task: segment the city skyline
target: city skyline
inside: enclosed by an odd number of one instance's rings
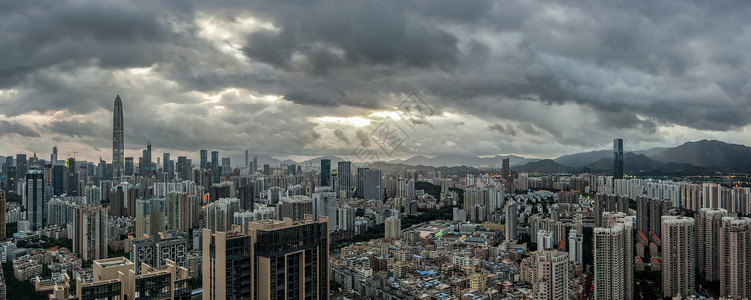
[[[751,88],[749,55],[732,49],[747,49],[751,42],[747,35],[729,33],[746,30],[749,5],[712,5],[702,2],[652,4],[572,2],[565,6],[548,2],[506,3],[480,2],[455,9],[454,3],[419,4],[398,2],[338,4],[324,1],[306,8],[284,3],[236,5],[227,1],[212,6],[191,2],[139,4],[118,1],[110,6],[81,3],[49,3],[49,9],[33,15],[40,3],[5,3],[0,24],[13,34],[2,38],[11,46],[0,52],[9,59],[2,63],[0,153],[42,152],[56,144],[67,153],[78,152],[85,161],[109,156],[111,100],[118,93],[124,100],[126,157],[141,149],[143,137],[155,142],[155,148],[181,156],[198,149],[275,154],[284,158],[350,154],[387,116],[395,117],[406,112],[399,106],[416,91],[430,108],[402,147],[389,155],[395,158],[449,154],[484,155],[515,154],[538,158],[550,158],[569,153],[607,148],[614,135],[628,141],[631,149],[672,146],[686,140],[713,139],[750,145],[748,107]],[[45,37],[43,28],[60,28],[54,39]],[[709,23],[701,21],[719,18],[724,22]]]

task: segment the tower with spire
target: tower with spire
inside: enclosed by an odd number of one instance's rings
[[[123,116],[122,101],[119,95],[117,95],[114,103],[113,124],[113,149],[112,147],[113,155],[112,162],[113,168],[112,175],[115,182],[119,181],[122,179],[124,172],[124,139]]]

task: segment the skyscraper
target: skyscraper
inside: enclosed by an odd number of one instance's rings
[[[138,199],[136,202],[136,238],[140,240],[146,233],[150,236],[155,236],[160,232],[164,232],[165,228],[165,198],[151,198],[149,199]]]
[[[536,260],[537,266],[537,295],[536,299],[541,300],[545,300],[570,299],[569,275],[570,271],[568,253],[555,250],[544,250],[537,252]]]
[[[152,148],[151,143],[147,141],[147,147],[143,151],[142,161],[139,164],[139,172],[140,176],[145,177],[150,177],[153,175],[154,171],[152,167]]]
[[[622,213],[605,212],[602,216],[596,216],[604,219],[602,227],[597,227],[593,229],[594,255],[594,287],[595,299],[633,299],[633,249],[633,220]]]
[[[320,181],[318,185],[321,186],[331,186],[331,160],[329,159],[321,159],[320,174]]]
[[[351,198],[352,194],[352,185],[351,162],[347,161],[338,162],[338,171],[337,169],[338,177],[338,187],[337,191],[338,197],[343,198]]]
[[[718,256],[720,260],[720,296],[727,298],[751,299],[751,261],[751,218],[741,217],[736,218],[732,217],[722,217],[719,242],[719,252]]]
[[[210,166],[213,173],[213,183],[218,183],[220,179],[221,175],[221,172],[219,167],[220,165],[219,156],[219,152],[217,151],[212,151],[211,154],[211,161]]]
[[[383,236],[387,239],[399,239],[401,236],[401,219],[397,217],[392,216],[385,219],[385,236]]]
[[[72,238],[73,246],[73,252],[80,255],[85,260],[93,260],[107,258],[108,248],[107,244],[108,230],[108,216],[107,209],[98,205],[90,206],[79,206],[74,209]]]
[[[325,216],[314,219],[308,214],[305,219],[297,222],[285,217],[284,221],[268,220],[249,222],[245,233],[240,226],[234,226],[232,231],[214,233],[208,229],[203,229],[203,258],[202,263],[203,285],[203,300],[222,299],[303,299],[320,300],[329,298],[329,233],[327,229],[328,220]]]
[[[384,192],[383,185],[382,174],[381,170],[377,170],[366,169],[364,172],[365,181],[364,182],[364,189],[363,193],[364,199],[382,201]]]
[[[3,194],[1,192],[0,194],[0,213],[0,225],[0,239],[4,239],[6,236],[6,210],[6,200]]]
[[[662,287],[663,297],[670,298],[675,297],[679,295],[684,296],[692,295],[695,290],[695,236],[695,224],[694,219],[689,217],[669,216],[663,216],[662,219]]]
[[[506,204],[505,211],[505,241],[512,241],[516,240],[517,230],[517,210],[516,203],[512,200]]]
[[[43,228],[43,219],[45,207],[44,194],[44,174],[42,170],[38,169],[27,170],[25,181],[24,202],[24,207],[26,208],[27,218],[30,222],[32,229],[37,230]]]
[[[250,150],[246,149],[245,154],[245,168],[248,168],[249,166],[249,151]]]
[[[613,178],[616,179],[622,179],[624,175],[624,166],[623,139],[614,139],[613,146],[614,155],[614,159]]]
[[[112,161],[113,169],[113,180],[117,182],[117,181],[121,180],[124,174],[124,137],[123,114],[122,101],[119,95],[117,95],[114,103],[113,124],[113,149],[112,147],[113,155]]]
[[[54,146],[53,147],[51,156],[51,160],[50,162],[53,166],[57,164],[58,153],[58,149],[56,145]]]
[[[718,255],[720,247],[719,243],[720,237],[720,228],[724,218],[728,215],[726,209],[717,209],[701,208],[698,213],[695,221],[696,229],[696,260],[699,273],[706,281],[714,282],[720,280],[720,255]]]
[[[208,167],[208,154],[207,150],[200,150],[200,169],[207,169]]]

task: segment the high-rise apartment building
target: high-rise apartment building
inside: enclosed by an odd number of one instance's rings
[[[742,299],[751,299],[751,218],[743,217],[723,217],[719,234],[719,251],[715,254],[719,259],[720,297],[731,299],[737,298]]]
[[[235,212],[240,212],[240,204],[239,199],[222,198],[206,205],[206,228],[207,228],[213,231],[226,231],[231,229],[232,222]]]
[[[570,261],[579,263],[583,263],[583,233],[578,233],[576,229],[570,229],[568,236],[569,258]]]
[[[541,300],[559,300],[570,299],[571,289],[569,285],[569,276],[570,270],[569,257],[568,253],[555,250],[538,251],[536,256],[537,274],[536,299]]]
[[[6,236],[6,225],[7,221],[6,219],[7,215],[6,213],[7,209],[6,204],[6,200],[4,194],[0,192],[0,239],[4,239]]]
[[[397,239],[401,238],[401,219],[393,216],[391,217],[386,218],[385,223],[385,238],[388,239]]]
[[[166,265],[167,260],[174,261],[178,266],[187,268],[188,240],[184,237],[165,237],[161,235],[157,235],[148,238],[131,241],[130,259],[135,265],[136,275],[142,275],[141,262],[153,267],[160,267]]]
[[[92,205],[88,206],[78,206],[74,211],[72,226],[72,230],[73,253],[80,255],[83,260],[93,260],[106,258],[108,254],[107,237],[108,239],[108,216],[106,208],[98,205]]]
[[[136,215],[135,220],[136,226],[135,235],[136,239],[140,239],[144,237],[144,235],[155,236],[159,233],[165,231],[165,198],[143,198],[136,201]]]
[[[512,241],[516,240],[517,230],[517,208],[516,203],[512,200],[506,204],[505,211],[505,228],[504,226],[505,234],[505,241]]]
[[[142,269],[140,275],[136,275],[134,263],[123,257],[95,260],[93,264],[93,281],[84,282],[79,275],[76,279],[76,295],[81,299],[191,299],[191,287],[189,275],[189,271],[172,261],[167,261],[165,266],[157,267],[146,265]]]
[[[124,163],[124,128],[123,107],[122,100],[118,94],[114,102],[113,121],[113,146],[112,151],[113,181],[117,182],[121,180],[124,175],[125,166]]]
[[[613,178],[616,179],[622,179],[624,176],[624,160],[623,143],[623,139],[614,139],[613,146],[614,157]]]
[[[338,188],[336,191],[339,198],[352,198],[352,173],[351,162],[347,161],[342,161],[338,163],[338,168],[337,172],[338,176]]]
[[[166,229],[169,231],[175,231],[188,232],[199,225],[200,201],[196,195],[173,191],[168,193],[165,200]]]
[[[281,205],[278,216],[281,221],[284,218],[290,218],[295,221],[302,220],[306,214],[313,214],[313,199],[309,197],[300,195],[285,197],[282,198]]]
[[[662,287],[663,297],[670,298],[678,296],[685,296],[692,295],[695,290],[695,251],[696,247],[695,240],[695,223],[693,218],[676,216],[662,216]]]
[[[603,227],[597,227],[593,229],[594,255],[594,291],[595,299],[633,299],[633,293],[633,219],[622,213],[605,212],[600,218],[604,218]]]
[[[699,274],[704,280],[712,282],[720,280],[720,255],[718,255],[720,247],[720,229],[723,218],[728,216],[726,209],[717,209],[701,208],[695,218],[696,234],[696,261]]]
[[[319,217],[316,221],[309,215],[298,223],[287,217],[283,221],[271,220],[256,221],[248,224],[248,232],[242,232],[241,226],[234,226],[232,231],[212,233],[209,229],[203,229],[203,261],[202,265],[203,287],[203,299],[268,299],[272,300],[291,299],[328,299],[329,293],[329,235],[326,217]]]

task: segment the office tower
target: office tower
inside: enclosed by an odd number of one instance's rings
[[[559,299],[564,300],[570,299],[569,275],[570,271],[569,262],[569,255],[565,252],[554,250],[537,251],[536,259],[537,269],[537,295],[536,299],[555,300]]]
[[[108,236],[108,216],[106,208],[99,205],[91,205],[89,206],[79,206],[75,208],[72,225],[72,234],[73,252],[81,256],[82,260],[91,260],[107,258],[108,254],[108,248],[107,244]]]
[[[271,175],[270,166],[269,164],[264,164],[263,167],[263,174],[269,176]]]
[[[210,167],[213,173],[213,183],[218,183],[220,180],[221,174],[219,156],[219,152],[217,151],[212,151],[211,154],[211,158]]]
[[[732,217],[723,217],[721,223],[719,245],[719,251],[717,255],[720,259],[720,297],[731,299],[729,298],[751,299],[751,257],[751,218],[741,217],[736,218]]]
[[[143,150],[142,157],[141,161],[139,161],[139,175],[143,177],[149,177],[153,176],[154,172],[152,165],[152,148],[151,144],[147,140],[147,147]]]
[[[209,229],[203,229],[203,257],[202,268],[204,300],[229,299],[269,299],[273,300],[290,299],[328,299],[329,291],[329,234],[327,227],[328,220],[323,216],[316,220],[308,215],[304,220],[296,222],[288,218],[281,221],[272,220],[256,221],[248,224],[249,228],[248,232],[236,231],[241,228],[237,225],[233,231],[212,233]]]
[[[597,227],[593,229],[594,257],[594,291],[595,299],[633,299],[633,239],[632,235],[633,225],[632,218],[626,216],[622,213],[606,213],[599,217],[604,219],[603,227]]]
[[[253,159],[251,169],[251,174],[253,174],[257,172],[258,167],[258,163],[257,156],[253,156]]]
[[[508,158],[504,158],[502,161],[502,178],[510,182],[511,183],[512,181],[510,169],[510,159]]]
[[[208,154],[207,150],[200,150],[200,169],[207,169],[209,165],[208,164]]]
[[[189,168],[188,161],[187,157],[183,156],[179,156],[177,162],[177,173],[179,174],[180,180],[191,180],[191,172],[189,172]]]
[[[355,209],[350,207],[342,207],[337,210],[336,221],[336,229],[344,231],[354,231],[354,224],[356,216],[355,215]],[[334,227],[332,223],[330,227]]]
[[[29,170],[29,166],[26,154],[17,154],[16,157],[15,163],[16,169],[16,173],[19,177],[23,178],[24,175],[26,175],[28,170]]]
[[[290,218],[294,221],[302,220],[306,214],[313,215],[313,201],[310,197],[299,195],[294,196],[286,197],[282,198],[280,210],[279,215],[279,219],[283,220],[283,218]]]
[[[0,239],[2,239],[6,238],[6,233],[7,213],[6,201],[5,197],[3,193],[0,193]]]
[[[358,198],[364,198],[364,194],[366,178],[365,174],[368,169],[369,171],[369,168],[357,168],[357,180],[356,193],[357,191]]]
[[[613,179],[622,179],[624,175],[624,162],[623,143],[623,139],[614,139],[613,145],[614,157]]]
[[[126,176],[133,176],[134,174],[135,169],[134,166],[134,158],[132,157],[125,157],[124,160],[125,161],[124,165],[124,169],[123,174]]]
[[[246,149],[245,154],[245,168],[248,168],[249,166],[249,153],[248,149]]]
[[[172,170],[170,170],[170,163],[172,162],[170,157],[170,153],[163,153],[162,166],[162,174],[166,173],[166,177],[165,175],[163,179],[165,181],[173,179],[174,167],[174,165],[172,165]]]
[[[213,231],[226,231],[231,229],[232,221],[235,213],[240,211],[239,199],[231,199],[223,198],[206,205],[206,228],[207,228]]]
[[[122,103],[120,96],[117,95],[114,103],[113,122],[113,147],[112,149],[113,153],[112,157],[113,173],[113,180],[117,182],[121,180],[124,173],[124,123]]]
[[[509,242],[516,240],[517,230],[517,207],[515,202],[512,200],[506,204],[505,211],[505,228],[504,226],[505,234],[505,240]]]
[[[52,174],[53,194],[57,196],[61,195],[65,192],[65,188],[67,185],[67,173],[64,165],[57,165],[52,168]]]
[[[695,220],[696,232],[696,262],[699,275],[707,281],[720,281],[720,259],[719,250],[720,228],[722,224],[723,218],[728,216],[726,209],[717,209],[701,208],[698,213]]]
[[[695,224],[694,219],[689,217],[669,216],[662,216],[662,287],[663,297],[671,298],[678,296],[685,296],[692,295],[695,290]]]
[[[385,219],[385,238],[388,239],[399,239],[401,236],[401,219],[397,217],[392,216]]]
[[[320,180],[318,185],[321,186],[331,186],[331,160],[329,159],[321,159],[320,164]]]
[[[137,276],[135,270],[135,264],[124,257],[95,260],[93,264],[93,281],[84,281],[80,276],[76,277],[76,295],[81,299],[191,299],[191,290],[189,271],[173,262],[168,260],[165,266],[157,268],[148,265],[144,266],[141,274]]]
[[[372,200],[383,201],[383,196],[384,192],[382,180],[382,175],[381,170],[377,170],[365,169],[364,172],[364,189],[363,193],[364,199],[368,200]]]
[[[38,169],[27,170],[25,181],[24,200],[24,207],[26,210],[26,220],[30,220],[31,229],[36,230],[44,228],[43,219],[45,215],[44,180],[44,174],[42,170]]]
[[[131,242],[130,260],[135,264],[135,275],[142,275],[141,262],[153,267],[160,267],[166,265],[167,260],[175,262],[179,267],[187,267],[188,240],[184,237],[164,237],[160,235],[156,235],[145,239],[135,240]]]
[[[136,226],[136,233],[135,238],[139,239],[144,237],[144,235],[155,236],[159,233],[165,231],[165,199],[161,198],[149,198],[145,199],[138,199],[136,202],[136,216],[135,220]]]
[[[58,149],[56,144],[52,149],[52,153],[50,158],[50,162],[54,167],[57,163],[58,153]]]
[[[338,177],[338,186],[337,193],[339,198],[352,198],[352,175],[351,162],[347,161],[342,161],[338,163],[338,171],[337,169]]]

